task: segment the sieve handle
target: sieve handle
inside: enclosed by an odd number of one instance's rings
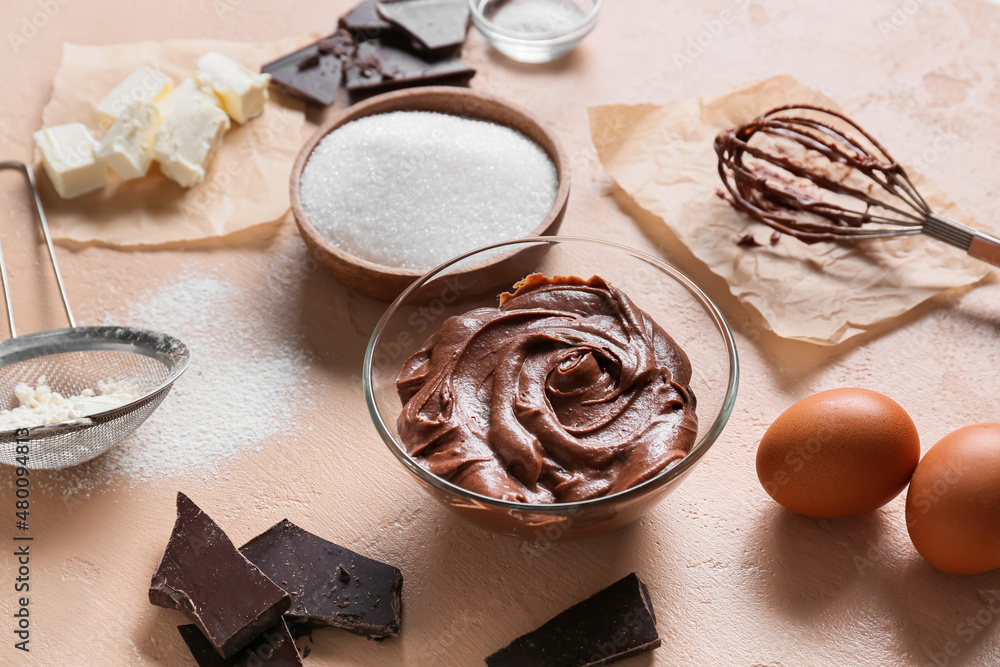
[[[75,328],[76,324],[69,303],[53,245],[47,221],[39,196],[33,172],[31,166],[19,161],[9,160],[0,162],[0,169],[10,168],[23,170],[27,179],[32,195],[34,206],[39,218],[47,248],[54,271],[61,297],[70,327]],[[2,249],[0,249],[0,279],[2,279],[9,325],[12,338],[16,336],[13,319],[9,288],[6,273],[6,268],[3,263],[2,254]]]
[[[15,338],[16,334],[10,297],[10,293],[8,287],[6,267],[1,246],[0,246],[0,280],[2,283],[6,307],[7,316],[11,338]]]

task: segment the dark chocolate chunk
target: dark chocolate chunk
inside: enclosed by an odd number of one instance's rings
[[[346,88],[353,93],[372,93],[412,86],[447,84],[452,85],[464,85],[474,76],[475,70],[459,60],[451,58],[436,60],[427,60],[389,44],[382,40],[377,39],[359,43],[355,57],[346,67]]]
[[[632,573],[596,594],[561,613],[534,631],[518,638],[508,646],[487,657],[485,661],[488,667],[525,667],[529,666],[566,667],[605,665],[659,647],[661,642],[655,627],[655,617],[646,586]]]
[[[245,647],[229,659],[221,658],[216,652],[211,644],[195,625],[178,626],[178,630],[186,643],[199,667],[244,667],[252,665],[258,667],[302,667],[302,663],[292,637],[283,619],[254,639]]]
[[[770,244],[773,245],[777,244],[781,240],[782,233],[776,230],[771,233],[770,239]]]
[[[271,75],[273,84],[278,88],[293,95],[328,106],[334,102],[341,83],[344,63],[339,55],[331,51],[322,53],[318,44],[336,36],[332,35],[323,40],[286,55],[262,67],[260,71]]]
[[[746,234],[737,241],[737,245],[743,247],[760,247],[762,244],[758,242],[752,234]]]
[[[377,0],[364,0],[339,19],[339,26],[349,31],[356,36],[370,39],[378,36],[384,31],[392,30],[392,26],[380,16],[377,10]]]
[[[316,42],[316,46],[320,54],[332,54],[338,56],[349,58],[353,56],[356,50],[356,44],[350,33],[345,30],[338,30],[337,32]]]
[[[320,53],[317,52],[307,57],[298,63],[297,68],[300,71],[314,67],[318,65],[320,61]]]
[[[293,604],[285,616],[293,623],[314,627],[324,626],[337,627],[371,638],[384,638],[397,635],[400,627],[402,574],[397,568],[363,556],[303,530],[285,519],[241,547],[242,553],[291,595]]]
[[[421,46],[430,51],[455,49],[464,43],[470,21],[470,8],[468,0],[384,0],[376,5],[379,15],[400,30],[408,34]]]
[[[256,636],[277,622],[290,605],[290,597],[238,551],[222,529],[183,493],[177,493],[177,517],[168,545],[152,579],[148,595],[151,604],[186,612],[220,655],[226,658],[233,656]]]

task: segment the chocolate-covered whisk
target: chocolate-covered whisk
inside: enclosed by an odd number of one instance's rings
[[[843,114],[812,105],[793,105],[776,108],[743,125],[721,132],[715,139],[719,173],[729,193],[731,205],[780,232],[810,243],[866,238],[892,237],[925,234],[966,251],[970,255],[1000,267],[1000,239],[934,213],[903,169],[876,139]]]

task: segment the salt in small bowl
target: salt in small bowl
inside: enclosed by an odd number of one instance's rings
[[[528,63],[542,63],[554,60],[575,48],[595,27],[603,0],[469,0],[474,24],[494,48],[513,60]]]

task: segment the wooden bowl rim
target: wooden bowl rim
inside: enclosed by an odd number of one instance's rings
[[[292,212],[300,231],[307,240],[338,260],[358,267],[369,272],[402,278],[415,279],[425,274],[428,270],[406,269],[380,264],[351,255],[326,239],[310,221],[302,206],[300,191],[302,173],[313,151],[328,134],[351,121],[391,111],[372,111],[385,103],[400,99],[430,97],[439,95],[461,97],[477,101],[494,108],[503,108],[520,116],[528,123],[533,124],[551,143],[556,156],[551,155],[543,146],[526,135],[520,128],[497,122],[518,132],[540,147],[553,161],[556,168],[559,186],[552,207],[541,223],[529,233],[527,237],[543,236],[565,210],[570,188],[569,162],[561,143],[536,116],[521,107],[488,95],[481,94],[468,89],[449,86],[428,86],[380,94],[348,107],[324,124],[306,141],[293,164],[290,180],[290,197]],[[459,113],[449,114],[467,118]]]

